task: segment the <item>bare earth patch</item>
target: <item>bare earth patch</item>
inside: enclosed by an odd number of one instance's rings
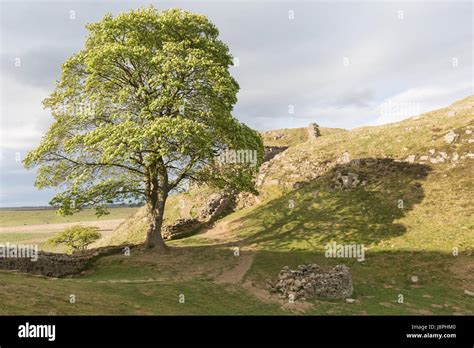
[[[247,272],[250,268],[253,262],[254,254],[250,252],[241,251],[240,256],[234,256],[239,258],[239,261],[236,267],[226,271],[216,278],[216,283],[228,283],[235,284],[241,282]]]

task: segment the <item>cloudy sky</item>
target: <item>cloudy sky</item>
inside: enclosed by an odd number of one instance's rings
[[[241,86],[234,114],[238,119],[259,130],[300,127],[314,121],[322,126],[347,128],[388,123],[444,106],[473,93],[473,4],[469,1],[404,2],[346,1],[205,1],[153,2],[158,9],[177,7],[205,14],[219,28],[221,39],[228,44],[238,65],[232,68],[232,73]],[[52,90],[59,75],[61,62],[82,47],[86,35],[85,24],[99,20],[107,11],[115,14],[152,3],[148,1],[2,1],[0,28],[1,99],[0,206],[46,205],[52,195],[52,190],[37,191],[33,185],[35,172],[23,169],[20,161],[28,150],[35,147],[52,120],[48,111],[42,109],[41,102]]]

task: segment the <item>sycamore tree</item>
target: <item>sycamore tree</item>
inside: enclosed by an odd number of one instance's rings
[[[224,190],[255,192],[253,177],[263,159],[263,147],[260,135],[234,118],[231,114],[239,87],[229,72],[232,60],[228,47],[218,39],[218,30],[205,16],[176,9],[160,12],[152,7],[129,11],[114,17],[109,13],[98,22],[87,25],[88,35],[83,49],[68,59],[62,66],[61,76],[53,92],[42,103],[51,111],[54,121],[38,146],[24,158],[26,168],[38,167],[38,172],[35,184],[38,188],[53,187],[59,191],[49,203],[58,207],[61,214],[70,215],[86,207],[94,207],[98,215],[106,214],[108,204],[121,201],[143,201],[146,206],[149,223],[145,245],[167,251],[161,235],[161,229],[167,196],[182,184],[190,181],[211,185]],[[257,154],[257,163],[219,163],[215,157],[229,149],[243,149]]]

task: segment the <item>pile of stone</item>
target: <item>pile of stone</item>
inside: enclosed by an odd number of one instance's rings
[[[286,266],[281,270],[278,276],[278,281],[270,286],[270,290],[274,292],[278,292],[282,298],[297,300],[298,299],[303,300],[311,298],[343,299],[351,296],[353,292],[352,278],[349,268],[344,265],[338,265],[332,268],[323,268],[315,264],[309,264],[307,265],[299,265],[297,270],[291,270]]]
[[[36,274],[51,277],[63,277],[79,273],[88,268],[92,261],[100,257],[124,252],[126,247],[131,248],[131,245],[123,245],[119,246],[111,246],[87,250],[83,252],[74,254],[68,254],[54,253],[39,251],[35,259],[23,257],[0,257],[0,269],[9,270],[15,270],[24,273]]]

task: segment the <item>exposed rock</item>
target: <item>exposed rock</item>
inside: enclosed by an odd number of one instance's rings
[[[335,161],[339,164],[346,164],[350,162],[350,156],[349,152],[345,152]]]
[[[333,268],[323,268],[315,264],[309,264],[307,265],[299,265],[297,270],[290,270],[286,265],[279,273],[277,282],[273,285],[272,290],[281,294],[285,299],[293,296],[293,300],[311,298],[338,298],[342,299],[350,297],[353,291],[352,279],[350,271],[348,267],[344,265],[338,265]]]
[[[430,163],[437,164],[437,163],[441,163],[445,161],[443,157],[437,156],[439,157],[434,158],[430,158]]]
[[[404,160],[409,163],[414,163],[416,158],[416,155],[410,155]]]
[[[204,207],[200,209],[199,216],[199,220],[203,222],[207,222],[213,219],[222,213],[227,209],[231,207],[233,201],[229,195],[225,194],[213,194],[209,199]]]
[[[420,156],[419,161],[422,162],[428,161],[429,157],[430,156],[424,155],[422,156]]]
[[[175,221],[173,225],[164,225],[161,230],[162,235],[165,240],[177,239],[181,238],[186,237],[194,233],[196,230],[204,225],[204,223],[195,218],[190,218],[186,219],[179,219]]]
[[[336,175],[334,179],[335,184],[334,186],[335,188],[344,189],[349,189],[357,187],[361,182],[360,178],[359,180],[359,175],[355,173],[347,173],[347,175],[344,175],[340,172],[336,172]]]
[[[451,130],[451,131],[447,133],[444,137],[445,142],[449,144],[450,144],[456,141],[458,137],[458,134]]]
[[[239,193],[236,199],[236,207],[237,209],[241,209],[249,207],[254,205],[258,203],[260,203],[260,198],[257,196],[251,193],[246,192],[243,192]]]
[[[265,146],[264,149],[264,162],[266,162],[272,159],[278,154],[288,149],[288,146]]]

